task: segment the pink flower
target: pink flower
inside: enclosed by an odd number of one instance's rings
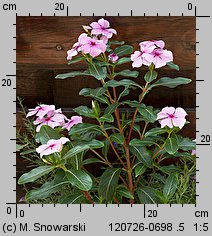
[[[192,150],[191,155],[196,155],[196,150],[194,150],[196,149]]]
[[[43,104],[41,105],[40,105],[36,107],[33,109],[29,109],[29,111],[26,117],[32,116],[36,114],[36,116],[40,117],[38,118],[43,118],[48,112],[53,111],[55,110],[55,106],[53,105],[47,105]]]
[[[165,45],[165,42],[162,40],[152,40],[148,41],[144,41],[139,44],[140,46],[142,45],[153,46],[151,45],[155,46],[155,49],[157,47],[163,49]]]
[[[54,128],[58,126],[61,126],[66,122],[63,120],[67,118],[62,114],[61,109],[59,109],[54,111],[49,111],[45,117],[41,118],[38,117],[33,123],[34,125],[38,125],[36,129],[36,132],[39,132],[41,127],[44,125],[51,126],[49,127]]]
[[[157,119],[161,125],[161,128],[163,128],[166,126],[170,127],[168,128],[179,127],[181,130],[184,125],[185,125],[186,121],[185,117],[187,114],[184,109],[180,108],[179,107],[175,109],[174,107],[164,107],[157,115]]]
[[[103,35],[107,37],[108,38],[110,38],[114,35],[112,34],[117,34],[116,30],[111,28],[108,27],[110,27],[110,23],[106,20],[105,20],[102,18],[97,21],[99,22],[94,22],[89,25],[92,27],[91,34],[96,35]]]
[[[67,51],[67,60],[71,60],[73,56],[76,56],[80,50],[80,48],[85,42],[86,44],[86,38],[89,36],[85,33],[82,33],[78,38],[78,42],[77,42],[73,45],[72,49]]]
[[[143,64],[147,66],[148,66],[152,63],[150,62],[145,58],[151,53],[152,53],[155,48],[155,45],[154,44],[146,43],[150,41],[144,41],[146,42],[142,42],[138,45],[140,45],[140,51],[136,51],[131,55],[131,59],[133,62],[132,66],[137,68],[142,66]]]
[[[155,68],[159,68],[166,65],[169,62],[173,61],[173,55],[171,51],[157,48],[158,49],[156,49],[151,53],[147,55],[146,56],[146,60],[155,65]]]
[[[40,154],[41,158],[45,155],[49,155],[56,152],[60,152],[62,149],[62,145],[71,140],[67,139],[69,138],[62,137],[61,138],[57,140],[53,139],[49,140],[47,143],[42,145],[37,148],[36,147],[36,152]]]
[[[70,130],[73,126],[77,124],[82,123],[82,117],[80,116],[72,116],[71,119],[66,119],[69,121],[63,125],[63,128],[66,128],[69,132]]]
[[[101,40],[99,40],[96,38],[87,37],[85,41],[85,44],[80,47],[80,49],[81,49],[83,53],[88,53],[93,57],[95,57],[106,51],[106,44]]]
[[[109,61],[111,61],[113,63],[117,62],[119,58],[116,54],[113,53],[108,56]]]

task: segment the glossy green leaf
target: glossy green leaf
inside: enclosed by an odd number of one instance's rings
[[[114,117],[110,114],[104,114],[103,116],[99,118],[99,121],[104,122],[110,122],[108,123],[114,122]]]
[[[111,44],[117,45],[121,45],[125,44],[125,41],[123,41],[111,40],[110,43]]]
[[[105,141],[101,141],[104,143],[104,147],[102,149],[102,153],[105,158],[107,158],[108,153],[110,146],[110,141],[109,143],[108,139],[103,140]]]
[[[36,140],[42,144],[46,144],[50,139],[60,139],[61,135],[54,129],[49,126],[45,125],[44,125],[39,129],[41,130],[37,133],[36,138]]]
[[[118,144],[122,144],[123,146],[124,139],[123,135],[122,135],[119,133],[115,133],[111,135],[110,134],[110,139],[112,142],[116,142]]]
[[[65,79],[74,77],[79,76],[91,76],[91,74],[87,71],[75,71],[71,72],[62,74],[59,74],[54,78],[59,79]]]
[[[162,175],[157,173],[153,173],[152,172],[151,177],[163,183],[165,183],[166,180],[165,176]]]
[[[81,152],[73,156],[69,160],[70,163],[74,169],[79,170],[81,168],[83,161],[83,159],[85,152],[84,150],[83,152]],[[71,148],[71,149],[75,147],[75,144],[74,144],[70,142],[69,144],[69,148]]]
[[[173,62],[169,62],[166,64],[169,68],[174,69],[178,71],[180,70],[179,66],[173,63]]]
[[[66,178],[64,171],[60,170],[58,170],[56,174],[54,179],[52,181],[48,182],[47,182],[41,186],[41,188],[29,191],[26,195],[26,200],[29,201],[41,199],[44,199],[48,197],[52,194],[59,191],[65,186],[69,184],[69,182]]]
[[[53,166],[41,166],[33,169],[29,172],[24,174],[19,178],[18,183],[19,184],[25,184],[31,182],[33,182],[39,178],[49,173],[55,169],[55,167]]]
[[[104,86],[104,87],[108,88],[106,87],[114,87],[123,86],[129,88],[129,87],[133,87],[133,86],[141,88],[141,86],[135,82],[131,80],[125,79],[119,81],[113,80],[111,80],[105,83]]]
[[[139,112],[143,119],[144,120],[147,122],[154,123],[157,119],[157,114],[159,111],[155,109],[151,106],[147,106],[143,104],[139,104],[138,109]]]
[[[145,173],[145,172],[147,168],[144,164],[140,163],[138,163],[135,168],[135,176],[136,178],[140,175],[144,173]]]
[[[177,177],[176,174],[173,174],[169,175],[165,182],[163,189],[163,193],[166,199],[170,199],[173,196],[177,189],[178,183]]]
[[[144,165],[148,167],[152,167],[152,160],[151,156],[149,152],[144,146],[142,147],[143,146],[138,146],[130,145],[130,149],[131,153],[137,157],[139,161],[141,161]]]
[[[172,78],[167,77],[163,77],[161,78],[157,81],[151,85],[147,87],[150,89],[151,89],[158,86],[164,86],[170,88],[174,88],[180,85],[190,84],[188,83],[192,82],[192,80],[187,78],[182,77]]]
[[[80,124],[74,125],[71,129],[69,133],[70,137],[71,136],[75,134],[82,134],[86,133],[90,131],[94,131],[98,133],[99,134],[103,134],[104,136],[104,132],[101,130],[100,126],[96,125],[97,124],[82,123]]]
[[[74,111],[80,115],[91,118],[96,118],[96,115],[94,111],[86,106],[80,106],[74,109]]]
[[[77,193],[72,194],[68,193],[70,194],[65,194],[60,197],[59,200],[59,204],[80,204],[85,200],[85,196],[82,192],[79,192]]]
[[[104,114],[112,114],[119,105],[119,103],[114,103],[110,105],[105,109]]]
[[[165,147],[164,147],[165,149],[168,153],[174,155],[172,154],[176,153],[179,147],[177,140],[174,138],[171,137],[167,138],[167,139],[165,143]]]
[[[131,199],[134,199],[134,197],[126,187],[127,186],[121,185],[119,185],[116,190],[116,194],[120,195],[119,196]]]
[[[117,56],[122,57],[120,56],[131,54],[133,51],[133,47],[129,45],[122,45],[124,46],[116,47],[114,51],[114,52]]]
[[[88,158],[83,161],[83,165],[86,165],[96,163],[102,163],[102,161],[96,158]]]
[[[116,62],[116,65],[120,65],[131,62],[131,58],[125,57],[121,58]]]
[[[117,168],[108,168],[103,174],[100,178],[99,189],[98,188],[99,195],[105,199],[106,201],[107,202],[113,200],[114,194],[115,196],[116,188],[118,183],[120,172],[121,174],[121,169]]]
[[[145,81],[149,83],[150,83],[157,78],[157,73],[158,72],[154,71],[150,70],[152,71],[148,71],[144,76]]]
[[[148,146],[155,145],[156,143],[155,139],[151,137],[147,137],[147,138],[140,139],[136,139],[136,138],[132,140],[131,140],[129,144],[132,146]]]
[[[72,64],[85,60],[85,57],[83,56],[77,56],[79,57],[74,57],[70,60],[68,61],[68,65]]]
[[[132,71],[128,69],[121,71],[115,74],[117,76],[118,75],[126,77],[130,77],[137,78],[139,74],[137,71]]]
[[[183,138],[183,139],[179,144],[179,149],[186,151],[191,150],[195,150],[196,148],[196,142],[191,140],[192,139],[187,138]]]
[[[74,156],[85,151],[89,150],[90,147],[87,145],[78,145],[74,147],[67,152],[62,158],[62,159],[66,160],[70,158],[74,158]]]
[[[87,191],[91,189],[92,187],[92,180],[91,178],[85,171],[81,170],[70,169],[66,171],[66,176],[69,182],[74,186],[83,191]]]
[[[180,170],[177,166],[173,165],[170,165],[166,166],[158,167],[160,168],[158,169],[164,173],[169,174],[176,173],[180,172]]]
[[[86,97],[90,97],[93,98],[98,101],[105,104],[109,104],[108,100],[104,95],[104,94],[106,90],[106,89],[102,87],[100,88],[93,89],[91,88],[83,88],[79,93],[79,95],[82,95]]]
[[[158,198],[156,190],[150,187],[140,187],[142,188],[138,188],[136,192],[139,198],[141,204],[156,204],[160,203],[160,199]]]
[[[123,91],[119,94],[118,101],[122,98],[121,97],[127,96],[130,92],[130,91],[126,86]]]
[[[99,80],[105,79],[107,75],[107,72],[106,67],[102,67],[98,65],[93,63],[94,64],[89,64],[88,66],[90,74],[94,77]]]
[[[159,128],[153,128],[147,131],[144,136],[146,137],[155,136],[162,134],[163,134],[167,133],[166,129],[164,129],[157,127]]]

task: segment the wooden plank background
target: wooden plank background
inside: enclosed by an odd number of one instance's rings
[[[80,63],[67,66],[66,53],[77,40],[78,36],[83,32],[82,25],[89,25],[92,21],[96,21],[101,17],[25,17],[17,16],[16,28],[17,77],[17,96],[24,98],[24,105],[28,108],[33,108],[38,103],[54,104],[58,107],[65,108],[70,111],[75,107],[81,105],[90,105],[90,99],[78,95],[79,91],[84,87],[90,87],[95,88],[101,84],[91,77],[78,77],[65,80],[55,80],[56,74],[77,70],[82,70],[86,69],[85,63]],[[196,123],[196,88],[195,84],[196,74],[196,21],[195,17],[164,17],[103,17],[111,22],[111,26],[117,30],[118,35],[113,37],[114,40],[123,40],[128,44],[133,46],[135,50],[138,50],[138,43],[141,41],[157,39],[163,39],[166,44],[166,48],[172,51],[174,55],[174,62],[180,66],[180,71],[175,71],[165,67],[158,70],[159,76],[164,76],[175,77],[179,76],[191,78],[193,82],[188,85],[172,89],[165,88],[155,89],[146,97],[144,102],[159,108],[166,106],[180,106],[186,109],[189,113],[188,120],[192,123],[183,130],[184,134],[191,137],[195,137]],[[25,165],[21,159],[17,157],[17,168],[19,176],[22,173]],[[22,115],[17,112],[17,128],[23,128]],[[126,68],[132,68],[131,63],[120,66],[120,70]],[[138,93],[136,92],[127,97],[133,100],[137,98]],[[144,75],[146,68],[142,66],[139,70],[142,76]],[[141,77],[134,80],[141,84],[143,83]],[[17,201],[22,193],[17,194]],[[16,109],[19,110],[18,104]]]

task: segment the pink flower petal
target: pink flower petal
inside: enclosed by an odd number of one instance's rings
[[[173,128],[173,124],[171,119],[167,118],[165,119],[163,119],[159,121],[161,125],[161,128],[165,128],[163,127],[167,126],[171,128]]]
[[[182,128],[185,124],[186,123],[186,119],[184,118],[173,118],[172,121],[173,121],[173,125],[180,128],[181,130]]]
[[[110,25],[110,23],[106,20],[102,18],[98,20],[99,25],[105,28],[108,28]]]
[[[187,115],[186,111],[182,108],[178,107],[179,108],[176,108],[175,112],[175,116],[178,118],[185,118],[186,114]]]

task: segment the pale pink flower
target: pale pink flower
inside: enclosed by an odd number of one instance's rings
[[[72,116],[71,119],[67,119],[68,122],[63,125],[63,128],[66,128],[69,132],[70,130],[73,126],[77,124],[82,123],[82,117],[80,116]]]
[[[78,42],[77,42],[73,45],[72,49],[67,51],[67,60],[71,60],[73,56],[76,56],[81,49],[80,49],[82,45],[86,43],[86,38],[89,36],[85,33],[82,33],[78,38]]]
[[[92,27],[91,34],[96,35],[103,35],[107,37],[108,38],[110,38],[114,35],[112,34],[117,34],[116,30],[111,28],[108,27],[110,27],[110,23],[106,20],[105,20],[102,18],[97,21],[99,22],[93,22],[89,25]]]
[[[115,53],[111,53],[108,57],[109,61],[111,61],[113,63],[117,62],[119,58]]]
[[[81,51],[84,53],[88,53],[93,57],[95,57],[106,51],[106,44],[101,40],[99,40],[96,38],[87,37],[85,41],[85,44],[80,47]]]
[[[38,106],[33,109],[29,109],[29,111],[26,117],[27,117],[35,115],[39,117],[39,118],[43,118],[48,112],[53,111],[55,110],[55,106],[53,105],[48,105],[42,104]]]
[[[185,125],[186,121],[185,117],[187,114],[184,109],[179,107],[175,109],[174,107],[164,107],[157,115],[157,119],[161,125],[161,128],[163,128],[166,126],[170,127],[168,128],[179,127],[181,130],[184,125]]]
[[[36,147],[36,152],[40,154],[41,158],[45,155],[49,155],[56,152],[60,152],[62,149],[63,144],[64,144],[69,141],[71,141],[68,138],[62,137],[61,138],[57,140],[53,139],[49,140],[47,143],[42,145],[37,148]]]
[[[45,117],[41,118],[38,117],[33,123],[34,125],[38,125],[36,129],[36,132],[39,132],[41,127],[44,125],[50,126],[52,128],[59,127],[57,126],[62,126],[64,123],[65,121],[63,120],[67,118],[61,113],[61,109],[59,109],[57,110],[48,112]]]
[[[153,45],[154,47],[155,45],[155,49],[157,47],[163,49],[165,46],[165,42],[162,40],[152,40],[148,41],[144,41],[139,44],[140,46],[143,45],[147,45],[148,47]]]
[[[158,49],[156,49],[151,53],[147,55],[146,55],[145,59],[151,63],[149,64],[153,63],[155,66],[155,68],[159,68],[166,65],[169,62],[173,61],[173,55],[171,51],[157,48]]]
[[[152,63],[150,62],[145,58],[151,53],[152,53],[155,48],[155,45],[153,44],[145,43],[150,41],[144,41],[146,42],[142,42],[138,45],[140,45],[140,51],[136,51],[131,55],[131,59],[133,62],[132,66],[135,67],[141,67],[144,63],[144,65],[148,66]]]
[[[196,149],[192,150],[191,155],[196,155],[196,150],[194,150]]]

